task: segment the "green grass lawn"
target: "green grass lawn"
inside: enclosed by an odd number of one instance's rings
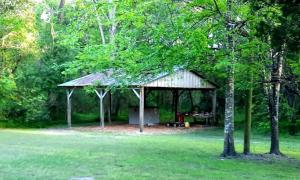
[[[187,134],[159,135],[130,135],[106,133],[86,132],[80,132],[65,130],[22,130],[0,129],[0,179],[69,179],[72,177],[92,177],[96,179],[231,179],[257,179],[261,180],[266,179],[300,179],[300,142],[299,137],[281,137],[281,149],[287,155],[295,159],[291,161],[288,160],[270,161],[228,159],[223,160],[219,158],[223,144],[222,130],[203,130],[196,132]],[[264,153],[268,151],[269,145],[268,137],[258,136],[252,138],[252,150],[256,153]],[[238,151],[242,152],[242,138],[241,133],[236,133],[236,146]]]

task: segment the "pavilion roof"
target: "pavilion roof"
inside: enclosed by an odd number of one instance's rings
[[[190,86],[191,88],[208,89],[213,89],[219,86],[213,82],[208,80],[203,76],[195,71],[189,71],[182,68],[174,68],[173,72],[164,72],[157,74],[149,74],[138,78],[134,78],[128,75],[123,72],[111,69],[100,72],[93,73],[58,85],[60,87],[72,88],[73,87],[98,86],[102,87],[115,86],[120,86],[139,87],[143,86],[148,87],[160,87],[165,88],[169,86],[172,88],[173,86],[177,86],[173,88],[187,88]],[[184,78],[179,78],[175,75],[178,74]],[[187,85],[186,81],[192,81]],[[198,81],[206,82],[204,83],[198,83]],[[203,84],[207,84],[204,87]]]

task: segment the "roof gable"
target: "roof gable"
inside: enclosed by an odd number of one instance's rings
[[[189,88],[206,89],[204,88],[211,89],[215,88],[217,87],[197,74],[187,70],[182,69],[184,70],[178,70],[171,74],[167,74],[152,81],[142,84],[142,86],[147,87],[154,87],[173,88]]]

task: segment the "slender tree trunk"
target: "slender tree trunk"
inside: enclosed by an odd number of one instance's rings
[[[58,21],[61,25],[62,24],[64,16],[63,9],[65,4],[65,0],[60,0],[59,8]]]
[[[234,143],[234,139],[233,135],[234,129],[234,62],[235,64],[234,55],[234,46],[233,37],[232,33],[234,26],[231,15],[232,7],[232,0],[227,0],[227,12],[225,17],[226,23],[226,28],[228,33],[227,38],[227,49],[229,54],[228,58],[230,59],[230,63],[227,68],[227,80],[225,96],[225,110],[224,131],[224,148],[223,153],[220,155],[224,157],[229,156],[235,156],[236,154]]]
[[[233,72],[230,72],[226,88],[225,109],[224,131],[224,149],[222,155],[223,156],[232,156],[236,155],[234,143],[234,139],[233,135],[234,129],[234,81]]]
[[[100,16],[97,9],[96,4],[97,6],[97,1],[95,0],[93,0],[94,4],[94,8],[97,22],[100,35],[102,44],[105,45],[106,43],[104,32],[102,23],[100,17]]]
[[[278,125],[279,119],[279,100],[280,94],[281,78],[283,66],[283,57],[281,53],[277,53],[273,58],[271,76],[271,90],[270,88],[268,99],[269,97],[269,112],[270,116],[271,136],[271,141],[270,154],[282,155],[281,154],[279,146],[279,129]]]
[[[116,18],[116,4],[112,1],[114,0],[108,0],[108,2],[110,6],[108,14],[109,19],[110,23],[109,34],[110,47],[111,47],[110,55],[110,59],[112,62],[115,58],[115,36],[117,27]]]
[[[51,30],[50,28],[51,32],[52,43],[52,47],[54,47],[55,41],[55,35],[56,37],[54,27],[54,25],[52,21],[50,24]]]
[[[244,138],[244,154],[250,154],[250,141],[251,131],[252,113],[252,108],[253,90],[253,86],[252,88],[253,80],[253,73],[251,72],[250,76],[250,80],[251,86],[247,91],[246,101],[245,110],[245,121]]]
[[[115,34],[117,26],[116,21],[116,6],[114,2],[113,4],[113,0],[108,0],[108,2],[110,5],[111,6],[109,10],[109,18],[111,25],[109,30],[110,34],[110,43],[113,45],[115,41]]]

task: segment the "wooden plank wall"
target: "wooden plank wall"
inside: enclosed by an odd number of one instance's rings
[[[203,79],[197,75],[189,71],[185,70],[181,70],[173,74],[171,74],[151,82],[144,85],[142,86],[147,87],[161,87],[184,88],[207,88],[212,89],[210,88],[215,88],[215,86]]]

